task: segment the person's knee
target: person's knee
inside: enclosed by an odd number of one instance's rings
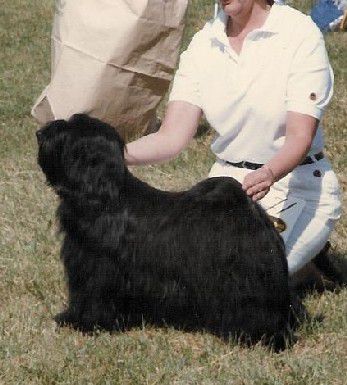
[[[290,243],[286,245],[289,275],[292,275],[297,272],[315,257],[324,247],[334,227],[334,221],[329,220],[325,222],[314,220],[305,228],[305,230],[299,234],[298,233],[296,238],[292,238]]]

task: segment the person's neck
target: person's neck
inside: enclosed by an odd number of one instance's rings
[[[247,13],[235,16],[229,16],[227,26],[227,35],[230,37],[234,37],[246,35],[251,31],[258,28],[262,27],[264,24],[271,8],[266,2],[255,2],[253,7]]]

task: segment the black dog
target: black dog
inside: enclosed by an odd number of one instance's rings
[[[283,348],[291,334],[292,320],[286,256],[283,243],[268,217],[259,206],[246,196],[238,182],[231,178],[213,178],[202,181],[190,190],[176,193],[160,191],[135,178],[127,169],[124,160],[124,143],[113,127],[85,115],[74,115],[69,121],[59,120],[52,122],[37,132],[39,147],[38,161],[49,182],[61,199],[58,214],[65,239],[61,250],[68,280],[69,292],[69,308],[55,318],[59,324],[67,324],[84,331],[89,331],[97,327],[109,330],[122,330],[146,321],[158,325],[168,325],[187,330],[205,330],[224,337],[235,337],[250,344],[260,340],[277,348]]]

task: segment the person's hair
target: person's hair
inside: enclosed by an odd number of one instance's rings
[[[266,0],[267,4],[272,5],[274,4],[274,0]]]

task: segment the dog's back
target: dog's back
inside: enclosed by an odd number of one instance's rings
[[[109,250],[105,249],[106,243],[99,243],[94,237],[90,243],[85,241],[81,248],[89,244],[87,254],[93,249],[110,255],[106,268],[115,273],[107,290],[114,292],[117,311],[112,317],[125,320],[124,327],[139,324],[143,318],[157,324],[167,324],[188,329],[206,329],[223,336],[233,335],[256,341],[262,338],[269,340],[274,339],[274,345],[283,347],[285,338],[289,336],[288,329],[290,313],[290,302],[287,266],[283,242],[263,210],[245,195],[238,182],[230,178],[214,178],[203,181],[186,192],[170,193],[154,189],[128,174],[128,182],[122,202],[123,214],[116,212],[110,224],[109,212],[106,217],[110,225],[100,239],[114,240]],[[94,227],[93,235],[101,233]],[[120,240],[120,228],[125,231]],[[104,275],[102,284],[107,286]],[[99,211],[97,216],[104,216]]]

